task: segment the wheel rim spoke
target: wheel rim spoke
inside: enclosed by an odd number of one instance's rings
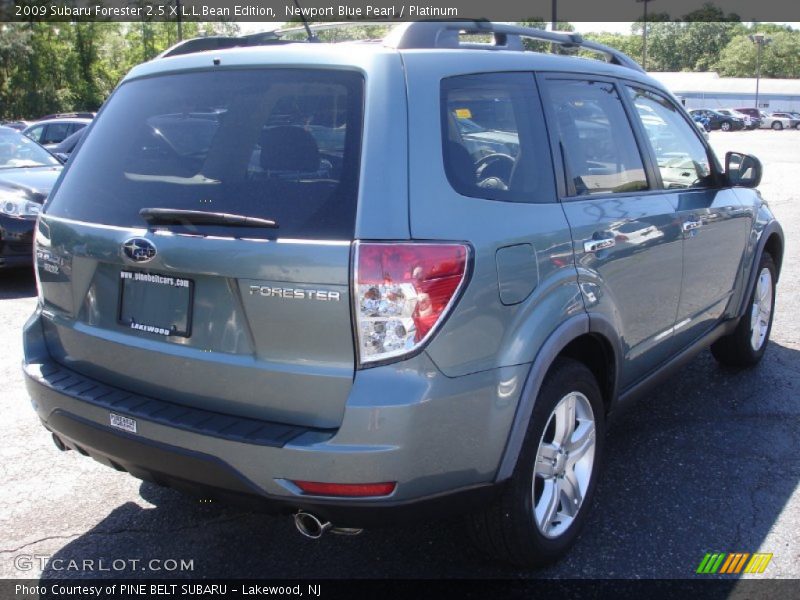
[[[556,427],[554,441],[562,447],[567,445],[575,429],[576,398],[574,394],[570,394],[561,400],[557,406],[553,414],[556,420]]]
[[[573,465],[582,459],[589,451],[594,449],[595,441],[595,429],[593,421],[582,420],[571,441],[567,448],[569,454],[568,463]]]
[[[536,508],[536,521],[541,531],[546,534],[552,529],[553,522],[556,517],[560,502],[560,497],[559,480],[555,479],[546,481],[539,504]]]
[[[581,489],[574,471],[570,468],[560,482],[561,500],[562,507],[565,513],[570,516],[575,516],[583,500]]]

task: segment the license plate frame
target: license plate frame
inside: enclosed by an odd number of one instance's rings
[[[122,269],[120,272],[117,319],[118,323],[128,328],[165,337],[191,337],[192,329],[195,281],[191,279],[180,276]],[[155,322],[151,319],[137,319],[132,313],[131,301],[125,302],[132,296],[139,296],[138,310],[152,310],[152,306],[165,305],[180,313],[180,320],[170,319],[165,322]],[[150,301],[141,300],[149,295]],[[143,309],[141,305],[147,305],[147,309]]]

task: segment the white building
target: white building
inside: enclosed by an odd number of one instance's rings
[[[722,78],[715,72],[653,72],[648,74],[663,83],[678,99],[682,101],[687,109],[704,108],[755,107],[756,78]],[[780,79],[760,78],[758,102],[760,108],[768,112],[783,111],[793,111],[800,112],[800,79]]]

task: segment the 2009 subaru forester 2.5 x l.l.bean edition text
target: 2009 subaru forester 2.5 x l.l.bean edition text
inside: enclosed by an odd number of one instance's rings
[[[513,564],[534,565],[557,559],[571,546],[586,520],[598,477],[608,416],[705,347],[724,365],[755,366],[767,347],[783,250],[783,232],[757,190],[762,166],[753,156],[728,152],[723,168],[679,103],[626,56],[576,36],[481,22],[402,23],[382,42],[330,44],[288,42],[277,35],[191,40],[132,70],[95,119],[42,212],[36,233],[39,306],[25,328],[25,373],[35,409],[61,449],[73,449],[134,476],[226,501],[248,502],[294,516],[299,530],[310,537],[443,512],[464,512],[482,549]],[[600,60],[523,51],[523,36],[598,52]]]

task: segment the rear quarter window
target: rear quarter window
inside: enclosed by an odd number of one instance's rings
[[[551,159],[547,144],[546,131],[532,73],[489,73],[447,78],[441,83],[441,112],[444,170],[451,185],[460,195],[501,201],[528,202],[551,202],[555,200],[554,184]]]
[[[323,239],[352,239],[357,199],[363,108],[363,76],[351,71],[300,69],[250,69],[242,70],[193,72],[134,80],[122,85],[105,107],[45,210],[46,214],[116,226],[141,227],[146,224],[138,212],[143,208],[168,208],[230,213],[278,221],[277,230],[247,229],[248,237],[293,237]],[[196,225],[190,227],[208,235],[225,234],[220,226]]]

